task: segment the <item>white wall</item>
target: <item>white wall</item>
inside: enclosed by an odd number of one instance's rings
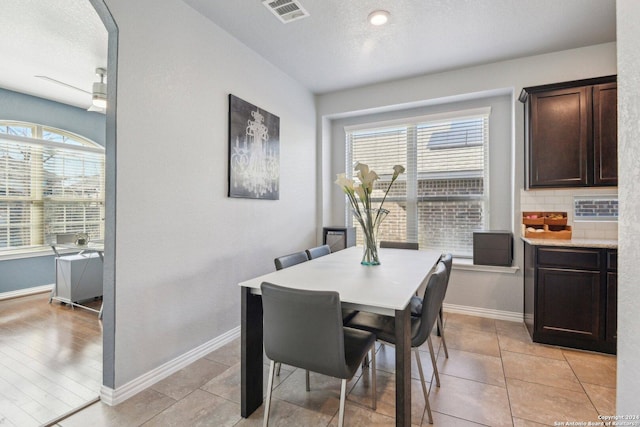
[[[637,0],[617,0],[618,78],[618,125],[620,196],[618,300],[618,359],[617,382],[617,415],[640,415],[640,400],[637,395],[640,388],[640,323],[638,319],[638,307],[640,300],[640,287],[638,281],[640,274],[640,244],[640,194],[637,187],[640,179],[640,75],[640,4]]]
[[[316,241],[316,160],[314,98],[307,90],[179,0],[152,1],[107,0],[107,4],[119,28],[117,113],[116,260],[115,386],[119,387],[153,369],[238,326],[240,322],[240,291],[237,282],[272,270],[275,256],[312,246]],[[227,199],[227,129],[229,92],[280,117],[280,201]]]
[[[323,223],[339,221],[333,213],[336,209],[336,204],[344,203],[337,186],[329,184],[333,181],[332,169],[344,168],[344,159],[334,153],[344,145],[331,139],[329,122],[334,119],[455,101],[477,97],[482,95],[508,92],[512,94],[513,120],[513,171],[514,187],[512,191],[513,207],[503,207],[512,210],[512,229],[519,230],[520,222],[519,193],[524,184],[524,137],[523,106],[516,100],[522,87],[616,74],[616,43],[609,43],[600,45],[507,61],[431,75],[395,81],[322,95],[316,98],[318,123],[324,123],[319,128],[318,140],[323,144],[319,159],[323,185],[320,189],[323,195],[322,216]],[[472,305],[477,308],[515,313],[522,313],[522,273],[514,274],[459,271],[454,271],[446,300],[447,304]],[[515,264],[522,268],[522,243],[515,238]],[[326,162],[332,162],[332,167],[328,167]]]

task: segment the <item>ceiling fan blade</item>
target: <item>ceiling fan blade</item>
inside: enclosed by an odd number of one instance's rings
[[[77,87],[60,81],[49,77],[48,76],[36,75],[35,77],[54,83],[59,85],[79,91],[80,91],[89,95],[93,94],[90,92]]]

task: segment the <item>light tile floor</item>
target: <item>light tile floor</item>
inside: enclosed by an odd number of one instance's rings
[[[558,421],[596,422],[599,415],[615,415],[616,357],[531,343],[523,324],[462,315],[445,313],[445,329],[450,358],[445,358],[439,340],[434,335],[441,381],[440,389],[432,382],[430,399],[435,427],[504,426],[527,427],[553,424]],[[240,418],[240,343],[237,339],[114,408],[98,402],[58,424],[63,427],[142,426],[260,426],[262,422],[262,406],[248,419]],[[276,381],[270,423],[274,426],[337,426],[340,381],[311,373],[311,392],[305,392],[303,371],[284,366]],[[370,379],[368,370],[359,371],[348,385],[345,426],[393,426],[395,409],[394,348],[382,346],[377,351],[377,411],[371,411]],[[415,363],[412,358],[412,421],[415,426],[429,426]],[[433,374],[426,344],[421,353],[425,374],[430,379]],[[265,363],[265,386],[268,368]]]

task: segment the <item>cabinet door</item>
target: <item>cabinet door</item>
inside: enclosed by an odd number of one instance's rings
[[[536,304],[536,332],[541,338],[545,336],[562,338],[575,339],[580,341],[591,340],[595,341],[602,339],[601,324],[602,300],[600,290],[601,275],[599,271],[591,271],[545,268],[539,268],[537,277]]]
[[[617,166],[617,83],[607,83],[593,86],[593,130],[594,152],[594,185],[617,185],[617,177],[618,173]]]
[[[607,275],[607,295],[606,328],[606,341],[614,342],[615,344],[617,337],[617,273],[613,272],[609,272]]]
[[[588,143],[590,139],[591,121],[591,90],[584,86],[574,88],[553,90],[531,94],[529,161],[529,181],[530,187],[561,187],[586,186],[589,182],[588,161]]]

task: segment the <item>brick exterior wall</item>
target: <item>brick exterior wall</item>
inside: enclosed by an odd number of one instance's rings
[[[430,248],[449,251],[461,255],[472,255],[473,231],[483,229],[485,212],[483,200],[459,200],[463,196],[483,196],[483,178],[461,178],[459,179],[421,179],[418,183],[418,202],[417,206],[418,222],[418,241],[421,248]],[[384,206],[390,212],[379,230],[378,240],[407,241],[406,200],[406,181],[396,181],[389,194]],[[373,197],[381,197],[388,186],[388,182],[377,181]],[[357,242],[362,245],[362,234],[358,223],[354,220],[357,232]],[[447,197],[454,197],[458,200],[445,200]]]

